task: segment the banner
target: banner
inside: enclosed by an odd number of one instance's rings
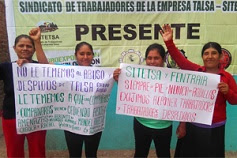
[[[25,64],[21,67],[14,63],[13,66],[14,90],[15,94],[16,114],[17,133],[28,133],[40,130],[55,129],[60,129],[69,131],[75,133],[86,135],[92,135],[101,131],[105,128],[105,123],[106,109],[109,99],[111,90],[114,82],[113,75],[114,68],[100,68],[80,66],[47,65],[43,64]]]
[[[211,125],[215,103],[218,92],[217,86],[220,81],[220,76],[218,75],[200,72],[181,70],[158,67],[146,66],[127,64],[121,64],[121,73],[119,77],[118,84],[117,102],[116,111],[117,114],[121,114],[140,117],[162,120],[171,120],[183,122],[193,122]]]
[[[10,53],[12,62],[17,59],[13,49],[14,40],[17,35],[26,34],[34,27],[40,27],[42,32],[41,39],[43,47],[50,62],[56,62],[65,63],[73,65],[77,65],[74,55],[74,51],[76,44],[82,41],[85,41],[93,45],[95,56],[93,64],[97,66],[110,67],[119,67],[120,63],[143,64],[145,51],[148,46],[156,42],[164,45],[162,38],[159,32],[161,28],[164,24],[170,24],[174,32],[174,40],[178,47],[186,52],[185,55],[192,61],[199,64],[203,64],[201,56],[201,51],[204,44],[210,41],[214,41],[222,44],[224,56],[222,60],[228,71],[233,74],[237,74],[236,64],[237,58],[235,54],[237,50],[236,38],[237,34],[237,24],[236,20],[237,6],[236,1],[222,0],[180,0],[176,1],[168,0],[92,0],[5,0],[6,8],[6,14]],[[167,57],[167,65],[173,62]]]

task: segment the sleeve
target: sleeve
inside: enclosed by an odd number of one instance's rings
[[[229,90],[227,94],[226,93],[226,98],[229,103],[233,105],[237,104],[237,86],[235,80],[231,74],[229,74],[229,75],[228,79],[229,78],[228,82]]]
[[[166,41],[165,43],[169,53],[171,56],[175,61],[180,68],[186,70],[191,70],[196,71],[202,68],[201,67],[201,66],[194,63],[185,58],[180,52],[173,42],[173,40],[168,40],[170,41]]]

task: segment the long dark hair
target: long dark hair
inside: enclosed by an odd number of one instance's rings
[[[77,51],[84,45],[87,45],[91,50],[94,56],[93,49],[92,45],[86,42],[81,42],[77,44],[75,48],[75,57],[77,55]]]
[[[165,50],[163,46],[157,43],[155,43],[150,45],[149,45],[147,49],[146,50],[145,55],[145,59],[146,59],[150,51],[156,49],[164,61],[165,59]]]
[[[215,42],[209,42],[205,44],[202,49],[201,55],[203,56],[205,50],[209,48],[213,48],[217,50],[220,56],[222,53],[222,49],[219,43]]]
[[[15,38],[14,46],[18,45],[16,44],[21,40],[19,39],[25,38],[30,40],[32,44],[34,49],[35,49],[34,40],[29,36],[25,34],[22,34],[18,36]]]

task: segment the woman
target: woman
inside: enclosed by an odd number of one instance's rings
[[[12,67],[12,63],[7,62],[0,64],[0,78],[4,83],[4,91],[5,95],[3,105],[3,116],[2,120],[3,132],[5,139],[6,146],[7,150],[7,157],[24,157],[24,143],[26,137],[28,141],[29,157],[45,157],[45,145],[46,131],[40,131],[34,132],[27,134],[17,134],[16,127],[15,105],[14,92],[13,78]],[[14,49],[18,57],[18,63],[22,60],[29,63],[38,63],[32,60],[32,57],[35,51],[34,43],[32,39],[27,35],[19,35],[15,40]]]
[[[170,157],[170,146],[172,131],[172,121],[158,120],[151,119],[145,118],[135,117],[134,120],[134,125],[135,147],[135,153],[134,157],[147,157],[149,153],[150,146],[153,139],[155,145],[157,157]],[[146,49],[145,57],[146,61],[146,65],[150,66],[163,67],[164,67],[165,55],[165,51],[162,45],[156,43],[151,45]],[[114,78],[117,82],[121,70],[117,68],[114,72]]]
[[[197,71],[216,74],[220,75],[221,81],[218,85],[219,90],[215,104],[212,124],[210,126],[202,124],[194,123],[181,123],[177,131],[177,135],[180,135],[180,130],[182,133],[180,137],[183,137],[181,140],[178,140],[178,145],[176,148],[176,156],[187,157],[225,157],[225,137],[226,109],[226,100],[231,104],[237,104],[237,86],[234,79],[231,74],[230,74],[223,69],[220,64],[220,60],[222,56],[222,52],[221,47],[218,43],[214,42],[210,42],[204,45],[201,53],[204,65],[205,66],[201,66],[191,62],[181,55],[172,40],[173,36],[173,31],[169,25],[164,25],[163,30],[160,32],[171,56],[175,61],[181,69]],[[187,135],[184,137],[185,130]]]
[[[76,134],[68,131],[64,131],[67,145],[69,152],[69,156],[72,157],[80,157],[82,156],[82,152],[83,142],[85,143],[85,153],[86,157],[97,157],[97,152],[102,133],[103,132],[99,132],[93,135],[86,135]],[[75,48],[75,55],[77,62],[79,66],[90,66],[92,62],[93,58],[94,55],[92,46],[88,43],[86,42],[82,42],[78,44],[77,44]],[[41,35],[40,30],[39,28],[34,28],[29,33],[32,39],[34,39],[35,44],[36,48],[37,56],[39,62],[42,63],[48,64],[48,61],[43,51],[40,40]]]

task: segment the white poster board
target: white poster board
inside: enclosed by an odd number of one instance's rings
[[[114,68],[87,67],[83,66],[72,66],[41,64],[24,64],[21,68],[17,64],[13,64],[13,71],[16,111],[16,115],[17,133],[28,133],[40,130],[55,129],[61,129],[84,135],[91,135],[104,130],[105,124],[106,108],[110,97],[110,93],[114,82],[113,75]]]
[[[186,122],[194,122],[211,125],[214,107],[218,91],[217,86],[220,81],[219,75],[216,75],[207,73],[166,68],[127,64],[121,64],[121,73],[119,77],[118,85],[117,102],[116,113],[119,114],[148,118],[160,120],[170,120]]]

